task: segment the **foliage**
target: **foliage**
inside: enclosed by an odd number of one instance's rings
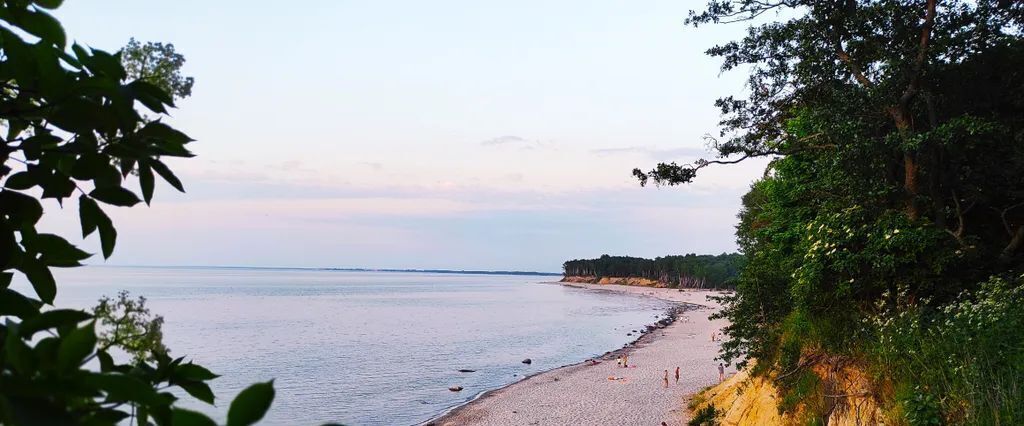
[[[993,424],[999,423],[1016,424],[1024,420],[1024,314],[1020,308],[1024,302],[1024,276],[1014,279],[993,277],[974,292],[965,292],[952,302],[941,306],[920,305],[907,309],[898,304],[880,306],[880,312],[864,320],[865,326],[872,331],[873,343],[870,347],[879,375],[890,378],[898,387],[896,398],[910,424],[936,424],[937,419],[952,423]],[[906,295],[901,293],[896,299],[905,299]]]
[[[674,287],[731,287],[733,279],[742,267],[744,260],[743,256],[735,253],[731,254],[723,254],[717,255],[703,255],[689,254],[681,256],[667,256],[650,259],[622,256],[603,255],[596,259],[578,259],[567,261],[562,265],[565,276],[622,277],[636,277],[657,280]]]
[[[157,42],[147,42],[143,44],[132,38],[120,53],[128,80],[141,80],[154,85],[170,95],[176,100],[184,99],[190,96],[194,81],[193,77],[185,77],[180,74],[180,70],[185,62],[184,56],[176,51],[174,45]]]
[[[105,209],[130,206],[153,198],[156,175],[181,192],[184,186],[163,161],[168,157],[190,157],[188,136],[158,119],[174,105],[174,96],[150,81],[129,78],[118,55],[74,44],[68,50],[63,26],[46,10],[60,7],[61,0],[9,0],[0,2],[0,183],[0,317],[0,423],[8,425],[70,424],[116,424],[132,417],[132,424],[201,425],[214,423],[203,415],[175,407],[175,388],[211,405],[215,400],[207,382],[217,377],[207,369],[180,358],[172,359],[162,350],[153,350],[131,364],[117,364],[95,327],[105,321],[106,307],[95,316],[83,311],[52,307],[58,289],[50,268],[79,266],[90,255],[60,236],[43,232],[37,227],[44,212],[41,200],[52,199],[63,207],[76,193],[83,238],[98,233],[103,257],[111,256],[118,235]],[[250,424],[262,417],[274,395],[270,383],[254,385],[235,400],[228,415],[232,424]],[[35,294],[23,294],[9,287],[15,272],[25,276]],[[138,105],[159,116],[154,120],[143,120]],[[141,198],[129,186],[136,175]]]
[[[1018,274],[1024,261],[1024,35],[1024,3],[993,0],[872,0],[843,2],[715,0],[686,20],[694,26],[741,21],[749,25],[746,37],[710,48],[706,53],[723,59],[723,70],[749,69],[746,97],[726,96],[715,103],[722,110],[721,132],[710,138],[720,157],[688,165],[660,164],[649,171],[634,170],[641,184],[677,185],[691,182],[702,168],[758,157],[772,158],[764,178],[754,184],[744,199],[736,238],[747,261],[721,314],[730,320],[721,357],[744,364],[749,357],[758,359],[754,374],[774,372],[782,390],[794,402],[811,393],[802,374],[814,360],[813,354],[887,364],[874,358],[875,330],[863,324],[885,306],[898,312],[943,311],[980,292],[988,277]],[[1007,365],[978,363],[990,369],[985,376],[1002,407],[995,410],[972,383],[948,387],[977,393],[937,391],[940,381],[927,379],[918,394],[902,388],[904,414],[927,424],[929,409],[937,402],[945,419],[956,418],[954,406],[982,421],[1019,422],[1018,404],[1021,383]],[[884,355],[892,359],[915,359],[905,344]],[[998,341],[985,341],[976,349],[991,357],[999,351]],[[879,381],[902,387],[913,380],[881,375]],[[926,364],[913,367],[918,372],[940,372],[944,369]],[[942,349],[933,337],[920,341]],[[974,331],[968,323],[955,325]]]
[[[99,327],[97,335],[97,346],[102,350],[107,351],[112,348],[118,348],[130,355],[136,363],[156,361],[156,354],[167,355],[169,351],[163,344],[162,326],[164,321],[161,316],[152,316],[149,310],[145,305],[146,299],[142,295],[132,301],[127,291],[121,290],[115,300],[105,296],[101,298],[92,313]]]
[[[688,421],[687,426],[715,426],[719,425],[717,418],[719,417],[719,413],[713,404],[708,404],[708,405],[696,412],[693,418]]]

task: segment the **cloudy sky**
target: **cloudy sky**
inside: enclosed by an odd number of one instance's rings
[[[171,164],[186,183],[187,195],[159,186],[154,205],[111,212],[120,231],[118,250],[108,263],[126,265],[211,265],[559,270],[563,260],[607,253],[646,256],[687,253],[718,253],[735,249],[733,234],[740,195],[763,170],[763,163],[713,169],[686,188],[640,188],[629,171],[664,161],[690,162],[706,152],[701,136],[716,131],[715,97],[743,92],[742,73],[719,74],[718,61],[701,53],[711,45],[743,34],[743,26],[692,29],[681,24],[694,1],[306,1],[299,8],[283,2],[228,1],[68,0],[58,14],[71,38],[93,47],[114,51],[132,38],[173,43],[188,59],[184,72],[197,80],[192,97],[180,103],[171,121],[198,141],[192,147],[199,157]],[[59,233],[78,229],[74,203],[44,224]]]

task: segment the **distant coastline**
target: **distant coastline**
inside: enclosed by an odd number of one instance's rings
[[[403,269],[381,268],[348,268],[326,267],[284,267],[262,266],[234,266],[212,265],[165,265],[161,266],[147,265],[122,265],[90,264],[89,267],[137,268],[180,269],[212,269],[277,270],[310,271],[364,272],[411,273],[450,274],[479,275],[502,275],[525,276],[562,276],[563,273],[530,271],[505,271],[475,270],[433,269]]]

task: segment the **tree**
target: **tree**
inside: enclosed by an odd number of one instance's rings
[[[185,62],[185,57],[176,51],[174,45],[157,42],[147,42],[143,44],[131,38],[128,43],[121,51],[122,62],[129,80],[140,80],[153,84],[172,96],[176,101],[190,96],[194,81],[192,77],[182,76],[180,70]]]
[[[730,320],[722,355],[727,361],[757,358],[755,373],[773,376],[783,392],[784,410],[793,411],[796,404],[822,397],[807,383],[825,383],[827,377],[810,380],[815,363],[871,363],[892,381],[879,389],[903,389],[913,382],[932,385],[906,393],[925,392],[945,405],[941,417],[952,423],[962,421],[972,402],[962,397],[980,390],[967,387],[955,392],[928,377],[886,374],[893,371],[921,372],[921,368],[894,368],[893,362],[913,356],[876,358],[879,329],[867,326],[876,317],[911,312],[936,325],[954,303],[968,299],[995,275],[1015,284],[1024,263],[1024,77],[1024,3],[990,0],[755,1],[711,1],[704,10],[692,12],[686,22],[695,26],[741,22],[750,25],[745,37],[708,49],[707,54],[723,59],[723,70],[749,69],[748,94],[721,98],[715,103],[723,115],[718,134],[709,137],[719,156],[689,165],[659,164],[649,171],[633,170],[641,184],[677,185],[691,182],[703,168],[759,157],[772,158],[765,175],[744,198],[736,237],[747,261],[737,280],[737,293],[727,299],[722,315]],[[1024,407],[1024,399],[1012,398],[993,404],[995,416],[1013,424],[1012,407]],[[957,374],[974,369],[961,358],[939,366]],[[1019,395],[1017,385],[999,380],[1007,394]],[[990,379],[1018,369],[986,371]],[[835,407],[835,401],[820,401],[819,407]],[[1006,336],[1008,342],[1023,336]]]
[[[718,255],[703,255],[689,254],[681,256],[668,256],[651,259],[621,256],[604,255],[596,259],[576,259],[563,262],[564,276],[591,277],[595,278],[608,277],[635,277],[655,280],[673,287],[706,287],[711,288],[732,287],[734,279],[743,265],[744,259],[741,254],[724,254]]]
[[[174,105],[174,95],[143,78],[130,79],[119,55],[74,44],[68,51],[63,26],[46,10],[60,7],[61,0],[8,1],[0,3],[0,236],[0,317],[0,423],[12,425],[62,424],[116,424],[130,417],[136,424],[212,425],[206,416],[174,406],[177,398],[168,388],[179,388],[197,399],[213,404],[214,396],[206,382],[217,377],[207,369],[157,350],[131,364],[117,364],[104,345],[97,346],[96,321],[103,320],[81,310],[52,307],[59,287],[49,269],[56,267],[75,267],[91,256],[59,236],[37,228],[44,211],[42,200],[52,199],[62,206],[76,194],[83,237],[98,233],[103,257],[108,258],[115,248],[117,232],[104,207],[130,207],[153,198],[156,175],[181,192],[184,186],[163,161],[164,157],[192,157],[186,146],[193,140],[159,119]],[[274,398],[272,383],[259,383],[242,392],[231,404],[227,423],[234,425],[253,424],[261,418]],[[35,294],[23,294],[9,287],[15,272],[26,276]],[[158,116],[153,120],[143,120],[139,106]],[[171,81],[172,88],[187,94],[186,85]],[[137,180],[142,199],[128,186]],[[139,70],[149,76],[153,67]]]
[[[169,355],[169,351],[163,343],[162,327],[164,320],[162,316],[153,316],[145,305],[146,299],[142,295],[134,300],[130,298],[128,291],[123,290],[119,292],[116,300],[105,296],[100,299],[98,305],[94,307],[92,313],[100,328],[97,335],[97,345],[100,350],[107,351],[112,348],[118,348],[131,355],[135,363],[156,361],[157,357]]]

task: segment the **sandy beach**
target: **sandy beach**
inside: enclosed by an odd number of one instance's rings
[[[711,333],[726,326],[725,320],[709,320],[707,316],[721,308],[715,301],[707,300],[707,296],[718,294],[710,291],[680,291],[673,289],[614,285],[570,284],[582,288],[645,295],[671,301],[702,305],[700,309],[684,311],[673,324],[647,334],[633,345],[605,355],[595,364],[585,361],[539,374],[494,391],[485,393],[473,401],[429,423],[440,426],[471,425],[662,425],[683,425],[688,419],[686,404],[688,396],[718,381],[716,356],[720,341],[711,342]],[[629,368],[618,368],[615,358],[623,353],[628,354]],[[663,379],[665,369],[669,371],[669,385],[665,387]],[[675,380],[674,371],[677,366],[681,369],[679,381]],[[736,371],[728,367],[725,374],[730,375]]]

